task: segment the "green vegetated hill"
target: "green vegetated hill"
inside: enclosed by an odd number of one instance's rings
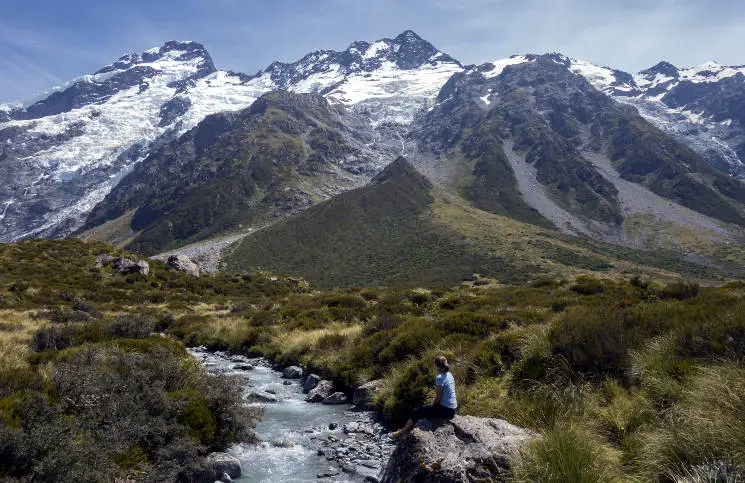
[[[224,262],[227,271],[260,267],[271,271],[302,276],[320,287],[355,286],[436,286],[457,284],[464,280],[474,280],[474,275],[504,283],[525,281],[545,276],[561,276],[594,271],[612,273],[630,272],[654,274],[659,277],[673,277],[676,273],[704,279],[715,279],[728,276],[727,270],[710,268],[684,261],[672,252],[642,252],[580,238],[563,235],[557,231],[479,210],[463,200],[434,187],[403,158],[398,158],[367,186],[341,194],[302,213],[252,234],[231,250]],[[730,276],[743,273],[731,268]]]
[[[151,260],[149,274],[122,274],[110,266],[96,266],[97,254],[135,256],[103,243],[68,241],[28,241],[0,248],[0,478],[94,481],[195,479],[203,469],[202,455],[238,439],[249,440],[253,414],[241,409],[238,385],[223,378],[206,376],[188,357],[180,343],[267,357],[281,364],[302,364],[346,391],[372,379],[384,380],[374,400],[385,419],[399,425],[409,407],[432,397],[433,355],[445,354],[452,362],[462,414],[496,417],[539,431],[544,436],[510,462],[515,481],[729,481],[744,475],[745,396],[745,284],[736,281],[714,288],[683,280],[660,282],[648,278],[586,275],[540,279],[524,284],[431,289],[357,288],[313,292],[304,281],[266,275],[260,272],[208,275],[196,279]],[[451,216],[476,219],[469,228],[491,239],[484,220],[539,230],[534,226],[438,200],[429,184],[400,159],[363,192],[408,180],[408,206],[436,206],[427,216],[431,227]],[[569,243],[552,231],[543,234],[557,246]],[[596,247],[577,247],[566,256],[591,253]]]
[[[263,96],[245,111],[217,114],[209,117],[188,133],[157,150],[125,177],[91,213],[81,233],[90,238],[108,241],[114,238],[124,239],[127,248],[143,253],[151,254],[219,234],[259,225],[299,210],[368,179],[356,164],[342,162],[353,156],[363,164],[370,161],[362,151],[353,126],[356,120],[331,107],[322,96],[311,94],[295,94],[278,91]],[[128,231],[129,237],[121,237],[121,231]],[[112,222],[118,228],[112,232]]]

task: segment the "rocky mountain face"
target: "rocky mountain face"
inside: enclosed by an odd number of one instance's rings
[[[305,209],[315,203],[363,183],[375,174],[383,159],[393,158],[400,147],[378,143],[373,150],[367,120],[340,107],[332,107],[324,97],[317,94],[297,94],[284,91],[275,91],[264,95],[244,111],[211,115],[189,132],[154,151],[112,190],[106,198],[93,209],[83,229],[95,232],[97,226],[122,217],[131,230],[128,247],[144,253],[152,254],[186,243],[225,232],[266,224],[273,220]]]
[[[343,52],[325,51],[315,52],[292,64],[276,63],[252,76],[216,70],[209,55],[200,44],[192,42],[171,42],[143,53],[126,55],[92,75],[85,76],[24,107],[0,106],[0,177],[12,181],[0,187],[0,241],[10,241],[28,237],[53,237],[66,236],[82,226],[91,210],[139,163],[166,144],[191,130],[209,115],[246,109],[263,94],[280,89],[298,93],[318,93],[367,119],[368,144],[385,144],[392,138],[403,151],[406,127],[421,110],[431,105],[440,88],[452,74],[462,69],[460,64],[408,30],[394,39],[384,39],[373,43],[356,42]],[[372,166],[380,170],[386,163],[378,157],[371,158]]]
[[[436,106],[418,123],[417,134],[420,139],[420,166],[481,209],[537,224],[549,223],[564,231],[640,248],[651,247],[644,227],[631,228],[640,216],[651,216],[660,222],[726,238],[740,232],[745,223],[745,184],[714,169],[695,151],[646,120],[631,106],[616,101],[591,85],[586,76],[575,72],[569,59],[552,55],[518,57],[477,67],[455,76],[443,87]]]
[[[745,178],[745,66],[728,67],[711,62],[690,68],[680,68],[664,61],[633,76],[623,72],[556,55],[558,61],[568,66],[571,70],[584,76],[596,87],[620,102],[632,105],[648,120],[667,133],[686,144],[700,154],[715,168],[738,178]]]

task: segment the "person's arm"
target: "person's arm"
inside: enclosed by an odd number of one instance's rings
[[[433,404],[437,405],[438,403],[439,405],[442,395],[442,385],[438,384],[436,386],[436,393],[435,398]]]

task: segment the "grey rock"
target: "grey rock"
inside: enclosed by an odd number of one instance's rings
[[[355,389],[352,399],[353,404],[358,407],[368,409],[375,409],[374,397],[378,391],[382,388],[384,381],[382,380],[373,380]]]
[[[352,474],[357,474],[358,472],[357,467],[352,464],[344,464],[340,466],[343,473]]]
[[[168,266],[177,270],[182,271],[194,277],[199,278],[200,274],[200,269],[198,265],[190,258],[184,255],[177,254],[169,256],[166,263]]]
[[[146,276],[148,275],[150,270],[149,263],[143,260],[136,261],[128,258],[120,257],[111,261],[113,268],[124,274],[140,274]]]
[[[108,265],[112,263],[111,262],[116,258],[112,256],[107,254],[101,254],[96,257],[96,266],[100,268]]]
[[[253,365],[247,364],[238,364],[234,366],[233,369],[238,370],[248,371],[253,370],[255,369]]]
[[[306,401],[311,402],[322,402],[328,397],[332,394],[333,386],[332,381],[322,380],[317,385],[314,389],[309,392],[307,398],[306,396]]]
[[[285,381],[284,380],[283,385],[286,386],[292,385],[292,382],[290,381]]]
[[[319,478],[329,478],[334,477],[339,475],[339,470],[330,469],[329,470],[318,473],[317,476]]]
[[[329,430],[336,430],[338,427],[338,423],[334,422],[333,422],[328,425]]]
[[[410,434],[399,441],[383,473],[382,482],[413,481],[433,482],[437,481],[464,482],[472,481],[471,475],[479,474],[490,480],[502,480],[509,471],[511,457],[524,445],[538,436],[533,432],[510,424],[503,420],[468,416],[457,416],[451,420],[420,420]]]
[[[206,461],[209,469],[214,472],[215,478],[221,478],[225,474],[232,478],[240,477],[242,473],[240,461],[235,457],[229,454],[221,452],[217,452],[208,454]]]
[[[278,398],[270,394],[264,393],[254,393],[247,394],[246,401],[250,403],[252,402],[265,403],[274,403],[278,402]]]
[[[303,369],[298,366],[289,366],[283,370],[282,377],[288,379],[298,379],[302,377],[303,373]]]
[[[335,392],[327,397],[321,402],[324,404],[331,405],[340,404],[344,404],[348,402],[346,395],[342,392]]]
[[[308,393],[313,389],[314,389],[321,379],[318,375],[314,374],[310,374],[305,380],[303,384],[303,391],[306,395]]]

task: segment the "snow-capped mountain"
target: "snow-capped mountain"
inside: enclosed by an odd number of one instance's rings
[[[745,68],[720,66],[712,63],[684,70],[664,62],[634,75],[556,54],[515,56],[476,66],[464,66],[411,31],[374,42],[353,42],[345,51],[315,51],[292,63],[276,62],[253,75],[217,70],[205,48],[196,42],[170,42],[142,53],[126,55],[95,73],[78,78],[23,105],[0,105],[0,177],[7,181],[0,186],[0,242],[36,236],[66,236],[82,226],[91,212],[136,165],[192,130],[213,114],[244,110],[269,91],[322,94],[330,104],[352,114],[350,131],[361,147],[353,149],[352,177],[368,177],[391,161],[391,148],[416,158],[417,134],[410,131],[427,113],[453,95],[459,76],[479,72],[487,81],[502,76],[508,68],[546,58],[585,78],[598,90],[619,102],[632,105],[649,121],[702,155],[711,165],[738,178],[745,175]],[[479,98],[483,108],[497,101],[498,91],[485,91]],[[454,125],[447,132],[459,132]]]
[[[731,67],[710,62],[691,68],[679,68],[665,61],[635,75],[615,69],[568,57],[558,53],[550,54],[554,62],[565,66],[574,73],[583,76],[597,89],[620,102],[634,106],[642,116],[672,136],[688,145],[704,157],[712,166],[733,176],[745,179],[745,66]],[[499,75],[506,66],[535,61],[538,55],[516,55],[476,67],[492,76]]]
[[[203,46],[194,42],[171,42],[143,53],[126,55],[95,73],[75,80],[24,106],[0,106],[0,176],[10,182],[0,186],[0,242],[35,236],[63,236],[72,232],[83,223],[87,214],[132,168],[155,148],[193,128],[210,114],[245,109],[264,93],[279,89],[302,93],[314,92],[323,94],[330,102],[342,105],[368,117],[372,132],[403,137],[407,126],[422,109],[432,105],[441,87],[453,74],[463,69],[459,63],[409,30],[394,38],[372,42],[355,42],[344,52],[326,51],[314,52],[291,64],[276,62],[253,76],[217,70]]]
[[[598,89],[619,101],[635,106],[643,116],[674,137],[686,143],[704,157],[713,167],[739,178],[745,178],[745,66],[735,67],[722,66],[712,61],[692,68],[679,68],[664,61],[633,76],[624,72],[557,55],[557,60],[564,63],[574,72],[584,76]]]

